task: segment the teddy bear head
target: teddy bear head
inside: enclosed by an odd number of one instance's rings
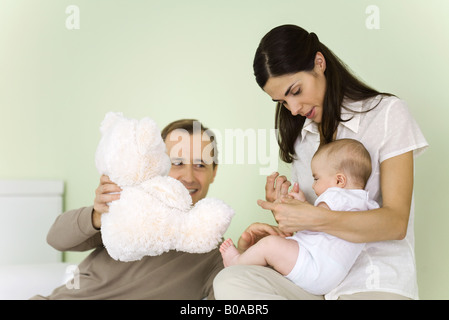
[[[114,182],[121,187],[136,185],[156,176],[166,176],[170,170],[171,164],[170,160],[166,152],[166,147],[156,123],[151,118],[144,118],[140,120],[125,118],[122,113],[114,112],[108,112],[105,117],[100,126],[101,138],[95,154],[95,161],[97,169],[100,173],[108,176]]]

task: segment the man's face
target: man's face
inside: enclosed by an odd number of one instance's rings
[[[202,141],[202,133],[195,133],[191,135],[186,130],[174,130],[167,135],[165,142],[167,148],[167,152],[171,160],[172,165],[169,172],[169,176],[178,180],[187,188],[192,198],[193,204],[206,197],[210,185],[214,180],[218,166],[214,167],[211,161],[210,152],[211,148],[210,141]]]

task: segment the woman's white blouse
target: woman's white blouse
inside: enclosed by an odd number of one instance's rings
[[[410,113],[405,102],[395,97],[378,96],[372,99],[357,102],[343,103],[346,107],[357,112],[353,113],[342,107],[342,119],[349,121],[340,123],[337,130],[337,139],[348,138],[356,139],[363,143],[370,153],[372,161],[372,173],[365,189],[369,192],[370,198],[382,205],[382,200],[380,186],[380,162],[390,158],[413,150],[415,157],[427,148],[428,144],[415,120]],[[337,299],[340,295],[371,291],[378,291],[394,293],[418,300],[418,292],[414,248],[414,202],[412,197],[412,203],[407,234],[403,240],[397,240],[367,243],[365,247],[348,275],[338,287],[325,295],[326,299]],[[310,165],[312,157],[319,145],[320,137],[317,124],[307,118],[300,135],[295,143],[296,160],[292,162],[292,182],[298,182],[309,203],[314,203],[316,196],[312,188],[313,180]],[[372,109],[368,112],[357,113]]]

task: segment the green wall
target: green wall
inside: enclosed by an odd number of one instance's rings
[[[174,119],[194,116],[224,135],[225,131],[268,129],[273,127],[274,105],[255,83],[252,73],[252,61],[255,50],[262,36],[275,26],[288,23],[297,24],[315,33],[364,80],[379,90],[393,93],[406,100],[431,146],[416,162],[415,196],[416,208],[416,254],[421,299],[449,299],[448,202],[444,200],[449,192],[448,137],[449,131],[445,121],[449,116],[448,64],[449,48],[449,0],[377,0],[265,1],[256,0],[200,1],[173,1],[1,0],[0,9],[0,179],[31,178],[63,179],[66,184],[65,208],[70,209],[92,204],[99,177],[94,165],[94,154],[99,138],[99,124],[107,111],[123,111],[126,116],[139,118],[149,116],[156,120],[161,128]],[[260,156],[254,165],[247,158],[242,165],[235,159],[233,163],[220,165],[216,181],[211,187],[209,195],[221,198],[234,207],[237,213],[227,234],[235,240],[247,225],[255,221],[274,222],[270,214],[257,207],[256,200],[264,197],[264,177],[259,170],[262,166]],[[74,11],[65,11],[70,4],[79,7],[79,29],[70,29]],[[85,256],[68,253],[65,259],[75,262]],[[289,166],[279,163],[280,171],[289,175]],[[370,5],[375,5],[379,12],[370,11]],[[275,148],[267,138],[266,146]]]

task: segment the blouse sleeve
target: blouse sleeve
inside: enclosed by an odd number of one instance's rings
[[[379,157],[380,162],[398,155],[411,151],[413,151],[415,157],[422,153],[428,146],[428,144],[417,123],[409,111],[406,103],[402,100],[394,98],[386,108],[385,123],[385,132],[379,153],[380,159]]]

